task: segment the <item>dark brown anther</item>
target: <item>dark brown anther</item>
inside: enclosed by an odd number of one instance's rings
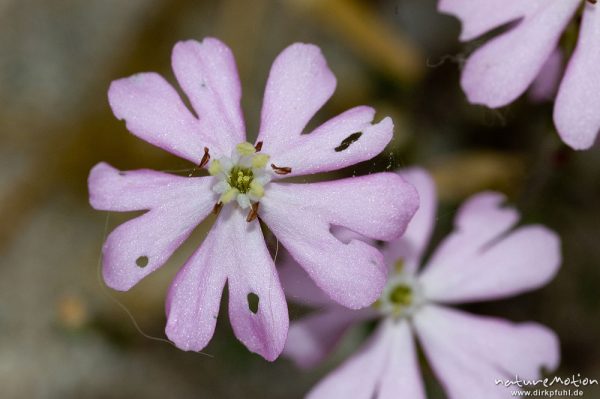
[[[246,221],[249,223],[253,221],[257,218],[258,214],[259,204],[257,201],[257,203],[253,203],[251,206],[251,209],[247,216]]]
[[[199,168],[202,168],[207,165],[210,159],[210,156],[208,147],[204,147],[204,154],[199,165]]]
[[[597,2],[597,0],[588,0],[588,2],[592,4],[596,4]]]
[[[213,212],[215,215],[219,215],[220,212],[223,206],[223,204],[222,202],[218,202],[214,205]]]
[[[255,144],[255,148],[256,152],[260,152],[262,149],[263,143],[264,142],[260,141]]]
[[[362,136],[362,132],[357,132],[352,134],[347,137],[341,142],[339,146],[334,149],[336,152],[340,152],[345,150]]]
[[[271,166],[275,173],[279,175],[286,175],[291,173],[292,172],[292,168],[288,167],[279,167],[273,164],[271,164]]]

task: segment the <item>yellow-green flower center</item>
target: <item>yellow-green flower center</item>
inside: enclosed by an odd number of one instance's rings
[[[399,284],[390,291],[389,297],[389,301],[397,307],[401,308],[409,306],[412,304],[413,294],[412,289],[410,286],[403,284]]]
[[[228,182],[231,187],[237,189],[239,192],[244,194],[248,192],[251,184],[254,178],[254,174],[252,168],[246,168],[238,166],[234,166],[231,170],[229,175]]]
[[[416,276],[405,271],[403,259],[398,259],[394,264],[395,271],[388,282],[382,293],[381,297],[375,302],[374,307],[383,315],[397,319],[410,317],[425,303],[426,299],[424,295],[423,289]]]

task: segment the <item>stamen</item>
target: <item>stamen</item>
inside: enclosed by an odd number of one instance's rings
[[[239,155],[244,156],[249,156],[254,155],[256,151],[254,146],[248,142],[244,142],[236,145],[236,149]]]
[[[588,0],[588,2],[592,4],[596,4],[597,2],[597,0]]]
[[[343,140],[342,141],[339,146],[334,149],[336,152],[340,152],[346,150],[349,146],[355,142],[362,136],[362,132],[357,132],[350,135]]]
[[[271,166],[275,173],[279,175],[286,175],[291,173],[292,171],[291,167],[279,167],[273,164],[271,164]]]
[[[260,152],[262,149],[263,143],[264,142],[260,141],[256,143],[255,148],[256,152]]]
[[[210,159],[210,156],[208,147],[204,147],[204,154],[199,165],[199,168],[202,168],[206,166]]]
[[[246,220],[249,223],[253,221],[257,218],[258,214],[259,205],[260,203],[256,202],[258,203],[254,203],[251,205],[251,209],[248,214]]]
[[[239,194],[239,190],[235,188],[232,188],[227,191],[220,196],[219,202],[226,204],[232,201]]]
[[[254,180],[250,184],[250,188],[249,193],[254,196],[258,198],[262,198],[264,195],[264,188],[261,184]]]
[[[252,160],[252,167],[256,169],[260,169],[264,168],[267,164],[270,158],[270,156],[265,154],[256,154]]]
[[[218,202],[214,205],[213,209],[213,213],[218,216],[223,206],[223,204],[222,202]]]
[[[400,274],[403,270],[405,265],[404,259],[403,258],[399,258],[394,264],[394,266],[396,273]]]
[[[213,161],[209,167],[208,171],[211,176],[215,176],[219,174],[222,170],[222,167],[220,161],[217,159]]]

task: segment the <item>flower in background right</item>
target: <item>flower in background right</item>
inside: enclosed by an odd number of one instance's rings
[[[354,325],[370,321],[378,321],[375,330],[363,347],[313,388],[306,398],[313,399],[394,399],[399,398],[422,399],[426,396],[420,373],[415,337],[419,340],[427,359],[450,399],[497,399],[510,397],[509,388],[495,382],[518,378],[531,380],[540,378],[542,368],[552,372],[558,365],[560,356],[558,339],[553,331],[534,322],[514,323],[499,318],[475,315],[452,307],[454,305],[506,298],[539,288],[555,277],[561,261],[560,240],[554,232],[540,225],[515,226],[520,218],[515,209],[503,206],[504,198],[500,193],[486,192],[474,196],[462,205],[455,218],[454,231],[444,239],[426,262],[422,262],[436,219],[437,197],[433,180],[423,169],[410,169],[400,172],[401,176],[418,190],[421,204],[404,236],[383,246],[382,251],[389,269],[387,285],[378,301],[371,308],[352,310],[335,303],[319,290],[293,261],[285,258],[279,272],[289,299],[320,309],[291,324],[284,354],[303,368],[315,366],[331,353],[347,330]],[[346,230],[336,230],[337,238],[343,241],[366,239]]]
[[[600,129],[600,4],[593,0],[439,0],[439,11],[457,16],[462,23],[461,41],[469,41],[495,29],[510,24],[505,32],[498,35],[476,50],[468,59],[462,72],[461,85],[471,103],[484,105],[493,108],[505,106],[517,99],[534,81],[559,45],[563,33],[570,23],[580,24],[579,35],[576,46],[560,84],[554,107],[554,123],[563,141],[574,149],[583,150],[592,146]]]

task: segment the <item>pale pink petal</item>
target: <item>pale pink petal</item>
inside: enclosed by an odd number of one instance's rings
[[[222,42],[213,38],[206,38],[200,43],[194,40],[177,43],[173,49],[172,60],[173,69],[179,83],[188,97],[200,120],[200,127],[203,134],[209,135],[218,145],[213,154],[214,156],[229,155],[231,150],[239,143],[245,141],[245,130],[242,112],[240,105],[241,93],[240,83],[234,57],[230,49]]]
[[[198,351],[206,346],[213,334],[218,312],[221,293],[226,279],[228,280],[229,300],[229,317],[236,337],[247,346],[250,351],[258,353],[266,359],[273,360],[281,353],[287,335],[288,325],[287,307],[272,260],[266,246],[258,223],[246,223],[244,215],[237,209],[228,206],[222,212],[200,248],[185,265],[172,284],[166,306],[168,320],[166,329],[167,335],[181,349]],[[259,297],[255,309],[251,306],[250,293]]]
[[[307,399],[369,399],[376,398],[377,388],[382,375],[385,371],[389,356],[391,356],[390,349],[392,342],[392,327],[389,322],[382,324],[359,351],[326,377],[307,394]]]
[[[235,246],[229,241],[231,237],[231,228],[225,220],[219,217],[201,245],[180,270],[173,281],[169,290],[166,302],[166,313],[167,319],[166,334],[181,350],[201,351],[210,341],[213,335],[218,316],[222,293],[227,277],[229,256]]]
[[[399,239],[388,243],[383,251],[384,256],[387,264],[392,265],[401,258],[403,261],[403,270],[409,273],[414,273],[418,268],[425,250],[428,244],[435,225],[437,209],[437,196],[435,183],[430,175],[424,169],[416,168],[411,168],[400,171],[400,176],[415,187],[419,195],[419,208],[410,222],[406,231]]]
[[[554,120],[560,135],[564,142],[575,149],[588,149],[593,145],[600,130],[600,77],[598,71],[600,63],[600,6],[586,3],[577,47],[573,56],[570,61],[555,102]]]
[[[485,247],[473,257],[464,259],[462,263],[455,263],[450,267],[433,269],[420,279],[426,290],[427,298],[437,301],[452,303],[460,303],[505,298],[536,289],[548,283],[556,274],[561,263],[560,240],[554,232],[542,226],[526,226],[516,230]]]
[[[505,200],[505,196],[499,193],[485,192],[473,196],[462,205],[455,218],[453,233],[446,238],[438,247],[433,254],[428,266],[421,275],[423,276],[437,268],[446,268],[470,258],[477,254],[483,246],[502,235],[517,223],[519,215],[516,209],[502,206]]]
[[[199,120],[188,110],[175,90],[166,80],[156,73],[140,73],[130,77],[113,81],[108,92],[109,102],[114,114],[118,119],[125,120],[128,130],[140,138],[169,152],[198,164],[204,154],[204,146],[214,148],[216,144],[212,137],[212,132],[203,132]]]
[[[306,272],[291,256],[283,247],[280,247],[277,263],[278,265],[278,272],[286,297],[295,303],[317,308],[330,306],[335,304],[311,279]]]
[[[103,274],[106,284],[115,290],[128,290],[144,277],[163,265],[193,230],[211,212],[216,198],[210,189],[212,178],[186,178],[147,170],[120,172],[106,164],[102,163],[95,166],[90,173],[89,181],[90,201],[96,209],[116,211],[149,210],[148,212],[119,226],[110,234],[103,247]]]
[[[531,379],[539,378],[543,367],[551,372],[557,368],[559,361],[559,343],[555,334],[547,328],[535,323],[514,324],[504,320],[471,315],[463,312],[433,305],[429,305],[421,309],[413,319],[417,334],[426,355],[434,371],[441,381],[450,399],[479,398],[504,399],[510,396],[505,389],[494,382],[499,379],[514,378],[517,374],[520,378]]]
[[[227,239],[220,243],[220,249],[221,265],[228,268],[229,309],[229,316],[235,335],[251,351],[259,354],[269,361],[275,360],[282,352],[287,336],[289,322],[286,300],[272,258],[266,246],[262,232],[258,221],[250,223],[246,222],[246,215],[236,208],[229,215],[224,211],[225,215],[221,215],[229,230]],[[252,295],[258,303],[252,306]]]
[[[562,50],[557,47],[552,53],[542,68],[542,69],[530,88],[529,93],[529,98],[535,102],[553,101],[557,93],[559,84],[563,74],[563,64],[564,58]]]
[[[101,161],[91,169],[88,180],[90,203],[94,209],[123,212],[141,210],[147,210],[169,204],[180,196],[185,195],[196,196],[194,195],[209,196],[211,180],[207,178],[191,178],[145,169],[129,171],[120,171]]]
[[[334,305],[321,312],[316,312],[292,323],[289,332],[284,352],[285,356],[291,358],[299,368],[310,368],[315,366],[326,358],[336,347],[342,337],[350,327],[360,322],[377,317],[377,313],[372,307],[359,310],[351,310],[338,305]]]
[[[319,288],[306,272],[293,258],[285,248],[280,247],[277,260],[279,276],[287,298],[298,304],[318,308],[336,306],[336,303]],[[376,246],[375,240],[369,239],[351,230],[339,226],[331,227],[331,233],[340,241],[346,244],[353,240],[360,240],[371,246]]]
[[[363,106],[351,109],[332,119],[315,129],[312,133],[288,138],[287,142],[288,146],[279,152],[272,154],[272,162],[277,165],[291,167],[292,171],[289,176],[310,174],[340,169],[372,158],[382,152],[393,136],[393,122],[389,117],[376,124],[372,124],[375,112],[372,108]]]
[[[336,80],[329,68],[319,48],[313,45],[297,43],[288,47],[277,57],[272,66],[266,86],[262,111],[260,131],[257,141],[264,141],[263,151],[268,154],[273,155],[291,147],[291,143],[301,134],[309,121],[331,96],[335,90]]]
[[[470,102],[494,108],[509,104],[521,95],[533,81],[552,52],[557,46],[562,32],[580,5],[581,0],[562,0],[548,2],[539,8],[536,13],[532,15],[507,32],[491,40],[476,51],[468,60],[462,74],[461,84],[468,97]]]
[[[389,353],[388,359],[379,384],[377,399],[396,399],[400,398],[421,399],[426,399],[426,396],[420,371],[418,358],[412,332],[408,322],[404,321],[399,321],[391,327],[392,337],[388,351]]]
[[[475,217],[472,224],[466,224],[462,231],[459,224],[457,231],[447,238],[419,278],[424,288],[427,298],[436,301],[450,303],[459,303],[503,298],[515,295],[541,287],[554,277],[560,265],[561,259],[559,238],[553,231],[541,226],[525,226],[508,233],[503,229],[498,229],[496,235],[488,237],[484,240],[473,238],[477,232],[485,238],[486,234],[480,232],[494,222],[494,211],[500,227],[501,210],[489,208],[489,219],[476,219],[486,213],[472,207],[475,201],[487,198],[480,196],[470,202],[461,212],[460,218],[467,221],[469,210],[473,210]],[[506,215],[506,222],[513,218]]]
[[[361,308],[369,305],[377,299],[385,283],[387,273],[381,252],[357,239],[344,244],[330,232],[331,226],[342,226],[374,239],[389,240],[396,238],[403,232],[417,208],[418,198],[415,189],[396,174],[381,173],[331,182],[308,184],[289,184],[271,183],[261,203],[260,216],[298,263],[306,270],[311,277],[332,299],[350,308]]]
[[[462,30],[460,38],[464,42],[475,38],[493,29],[521,18],[536,11],[545,0],[479,0],[475,1],[471,0],[440,0],[438,4],[438,11],[456,16],[462,22]]]

